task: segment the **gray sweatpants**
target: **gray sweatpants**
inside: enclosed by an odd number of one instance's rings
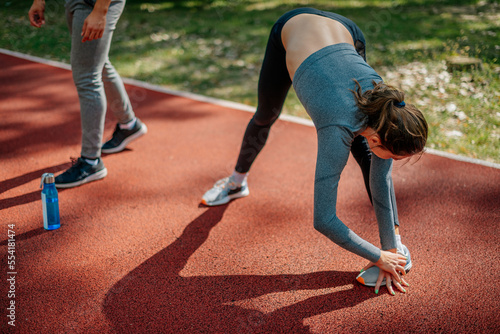
[[[119,123],[124,123],[132,120],[135,116],[128,96],[121,78],[110,62],[108,56],[113,33],[125,5],[125,0],[112,1],[109,8],[106,19],[106,27],[102,38],[82,43],[82,38],[81,34],[84,21],[94,8],[82,0],[66,0],[66,14],[69,30],[71,34],[71,63],[73,78],[79,96],[81,117],[82,135],[82,143],[81,156],[89,158],[95,158],[100,157],[106,109],[108,105]]]

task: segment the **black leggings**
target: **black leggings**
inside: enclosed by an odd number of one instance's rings
[[[365,53],[365,41],[362,32],[352,21],[334,13],[326,12],[311,8],[299,8],[286,13],[274,24],[270,34],[261,70],[258,85],[258,104],[256,112],[250,121],[245,132],[235,170],[240,173],[247,173],[266,142],[272,125],[279,117],[287,94],[292,83],[286,64],[286,52],[281,39],[281,32],[284,25],[287,21],[296,15],[306,13],[329,17],[342,23],[350,32],[353,38],[357,52],[366,60]],[[351,153],[361,168],[367,191],[371,201],[371,194],[369,186],[369,179],[371,159],[371,152],[365,138],[358,135],[354,140],[351,147]]]

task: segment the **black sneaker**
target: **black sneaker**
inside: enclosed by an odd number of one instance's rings
[[[121,151],[132,141],[138,138],[147,133],[147,129],[146,125],[137,118],[135,126],[131,130],[121,129],[118,123],[111,139],[102,145],[101,151],[108,154],[111,153],[116,153]]]
[[[104,165],[101,158],[99,158],[98,164],[94,166],[88,163],[81,158],[77,158],[79,159],[66,171],[60,175],[55,178],[55,184],[56,188],[69,188],[78,186],[83,184],[89,182],[97,180],[104,178],[107,174],[107,170]]]

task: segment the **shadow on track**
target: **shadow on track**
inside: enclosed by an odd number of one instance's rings
[[[235,275],[182,277],[180,273],[190,257],[208,238],[210,232],[221,220],[228,205],[210,208],[188,225],[180,237],[167,247],[150,258],[119,281],[107,292],[103,305],[103,311],[116,332],[127,333],[161,332],[166,333],[201,333],[228,332],[235,333],[280,332],[309,333],[309,327],[302,323],[305,318],[339,309],[351,307],[375,296],[371,290],[354,288],[308,298],[277,309],[269,313],[237,306],[235,302],[246,300],[273,293],[301,290],[312,290],[337,287],[353,284],[354,272],[345,272],[327,271],[296,275],[292,274],[274,275]]]

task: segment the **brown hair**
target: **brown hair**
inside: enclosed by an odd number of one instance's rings
[[[423,151],[427,139],[428,131],[428,125],[422,113],[413,105],[403,103],[404,99],[404,93],[396,88],[385,84],[382,82],[377,83],[372,81],[374,88],[363,93],[360,85],[358,81],[354,79],[356,86],[356,91],[352,90],[358,107],[366,117],[367,121],[367,126],[371,128],[379,135],[382,145],[394,154],[399,155],[412,155]]]

